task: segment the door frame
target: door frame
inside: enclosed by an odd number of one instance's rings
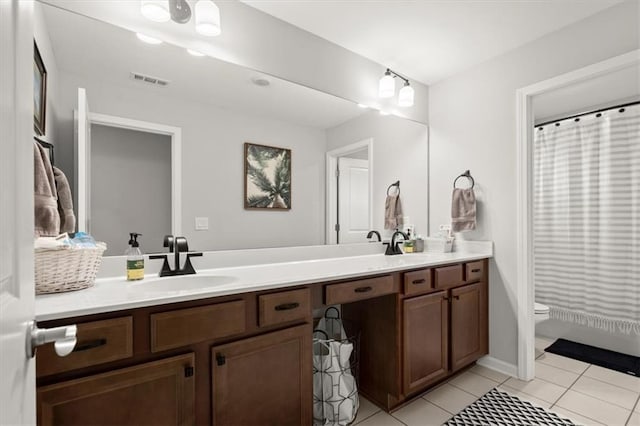
[[[337,182],[335,178],[335,171],[337,168],[339,157],[359,151],[366,147],[368,151],[369,171],[369,198],[370,202],[369,213],[369,222],[373,225],[373,210],[372,206],[373,196],[373,170],[374,166],[373,145],[373,138],[369,138],[331,150],[326,153],[326,194],[325,203],[326,209],[325,244],[329,244],[333,245],[337,244],[334,226],[337,222],[337,213],[336,209],[337,203]]]
[[[535,292],[533,278],[533,162],[533,132],[534,120],[532,102],[534,96],[587,80],[635,65],[640,64],[640,49],[638,49],[519,89],[516,92],[517,191],[517,284],[518,359],[517,363],[518,377],[523,380],[532,380],[535,376],[535,361],[534,357],[535,337],[535,313],[534,308]]]
[[[173,235],[181,235],[182,216],[181,213],[181,203],[182,197],[181,190],[182,186],[181,155],[182,151],[181,144],[181,128],[162,124],[97,113],[90,112],[88,118],[90,125],[96,124],[106,126],[149,133],[165,135],[171,137],[171,217],[172,231]],[[86,194],[78,192],[78,206],[83,205],[90,219],[90,206],[87,205],[87,199]],[[78,181],[87,182],[88,172],[85,167],[78,165]],[[86,227],[86,224],[79,224],[79,231],[81,226]]]

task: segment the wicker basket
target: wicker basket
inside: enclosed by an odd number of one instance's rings
[[[106,244],[98,243],[96,248],[73,248],[67,247],[56,249],[35,249],[35,284],[36,294],[43,294],[64,292],[83,289],[92,286],[101,263],[103,253],[106,249]]]

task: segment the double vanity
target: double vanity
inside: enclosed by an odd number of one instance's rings
[[[312,348],[313,314],[330,305],[341,305],[342,316],[360,329],[359,392],[388,412],[488,353],[488,264],[489,252],[430,253],[390,256],[379,254],[207,269],[197,268],[198,275],[166,278],[149,277],[140,283],[128,283],[120,278],[101,279],[89,290],[37,297],[36,310],[39,326],[50,327],[77,324],[78,341],[75,350],[65,358],[57,356],[52,345],[41,347],[37,353],[37,404],[39,424],[135,424],[306,425],[312,423],[313,386]]]

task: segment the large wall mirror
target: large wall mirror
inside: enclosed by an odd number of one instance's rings
[[[358,107],[357,103],[211,57],[195,56],[177,45],[144,43],[131,31],[48,4],[36,3],[35,37],[48,71],[49,141],[55,145],[56,162],[68,176],[74,191],[79,225],[110,246],[107,255],[123,255],[130,232],[141,232],[144,252],[162,252],[162,235],[173,233],[186,236],[192,250],[218,250],[367,242],[365,235],[370,228],[383,232],[385,198],[389,184],[400,181],[404,215],[418,233],[427,234],[428,202],[427,168],[428,132],[424,124]],[[277,148],[290,153],[290,208],[245,208],[246,143]],[[265,159],[251,159],[253,166],[263,168],[265,192],[277,174],[269,164],[277,157],[267,152]],[[340,235],[334,221],[348,222],[348,234]],[[334,169],[345,168],[340,185]],[[330,188],[343,188],[342,197]]]

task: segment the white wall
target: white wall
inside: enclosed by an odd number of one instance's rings
[[[290,24],[235,0],[218,2],[222,25],[222,34],[212,39],[200,37],[188,26],[154,23],[142,17],[138,12],[138,6],[123,5],[119,8],[112,8],[109,2],[88,2],[73,0],[44,0],[44,1],[136,31],[155,36],[177,45],[195,49],[226,61],[258,70],[347,99],[369,105],[381,103],[377,96],[378,81],[389,64],[379,64]],[[399,115],[426,123],[428,112],[428,86],[412,80],[411,84],[415,91],[415,105],[411,108],[393,108]]]
[[[209,105],[165,97],[154,93],[154,89],[132,89],[110,84],[91,82],[81,76],[66,73],[60,75],[60,145],[65,145],[66,169],[73,169],[73,125],[73,110],[77,101],[77,87],[86,87],[91,111],[111,115],[175,126],[182,128],[182,233],[188,238],[191,248],[197,250],[209,250],[271,247],[320,244],[324,243],[324,157],[326,150],[325,131],[321,129],[299,126],[259,117],[244,115]],[[243,204],[243,161],[245,141],[292,149],[292,209],[288,211],[246,211]],[[209,231],[194,231],[195,216],[209,218]]]
[[[382,233],[384,225],[384,209],[387,186],[400,179],[401,197],[404,215],[409,217],[417,232],[426,236],[428,223],[428,184],[427,180],[428,148],[428,128],[422,124],[392,116],[382,116],[374,110],[359,117],[328,130],[327,135],[328,151],[369,138],[373,138],[373,220],[374,228]]]
[[[467,234],[469,239],[487,239],[495,241],[495,256],[490,265],[490,354],[498,359],[515,365],[517,358],[516,292],[518,284],[516,280],[516,129],[515,91],[519,88],[639,48],[640,41],[638,1],[631,0],[611,8],[441,82],[430,87],[430,233],[435,233],[439,224],[449,222],[451,187],[454,178],[468,168],[476,180],[477,193],[480,201],[478,213],[478,229]]]
[[[606,107],[633,101],[637,101],[640,97],[640,65],[634,65],[610,73],[544,93],[533,97],[534,123],[541,123],[568,116]]]

